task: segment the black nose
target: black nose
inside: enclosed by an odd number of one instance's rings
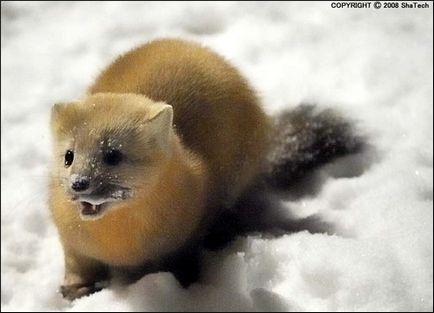
[[[90,179],[81,177],[72,182],[71,188],[75,191],[79,192],[87,190],[89,187],[89,180]]]

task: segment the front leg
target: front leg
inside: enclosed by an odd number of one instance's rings
[[[102,263],[98,261],[78,254],[65,248],[64,258],[65,256],[65,271],[64,282],[61,288],[62,295],[69,300],[73,300],[93,293],[102,289],[102,287],[96,284],[108,278],[108,267]]]

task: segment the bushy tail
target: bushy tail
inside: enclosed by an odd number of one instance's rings
[[[333,233],[333,226],[326,223],[316,216],[311,216],[301,219],[294,219],[288,216],[287,209],[282,207],[277,194],[281,191],[287,191],[313,170],[339,157],[361,152],[365,145],[362,136],[355,135],[351,122],[347,121],[332,110],[325,110],[318,112],[313,105],[301,105],[295,109],[279,113],[275,118],[274,131],[271,137],[271,144],[267,158],[266,170],[252,186],[240,197],[233,210],[225,211],[211,226],[209,232],[204,241],[204,247],[211,249],[215,249],[223,247],[237,236],[255,232],[276,236],[306,228],[311,232],[328,232]]]
[[[273,188],[284,189],[298,179],[303,177],[307,172],[336,158],[351,154],[360,152],[364,147],[363,138],[354,134],[352,125],[332,110],[325,110],[318,112],[313,105],[301,105],[293,110],[280,113],[275,119],[274,128],[274,133],[271,139],[271,144],[270,151],[267,158],[267,166],[265,176],[266,183]]]

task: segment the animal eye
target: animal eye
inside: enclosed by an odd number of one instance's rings
[[[64,163],[65,167],[69,167],[72,163],[74,158],[74,154],[73,151],[69,150],[67,150],[65,154]]]
[[[119,164],[122,160],[123,156],[121,152],[119,150],[113,149],[104,153],[103,158],[103,160],[106,164],[114,166]]]

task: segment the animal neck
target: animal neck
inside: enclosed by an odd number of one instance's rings
[[[193,197],[201,197],[201,194],[204,189],[205,180],[203,171],[200,162],[194,158],[192,154],[186,151],[179,139],[176,135],[173,135],[172,146],[169,159],[165,163],[156,182],[151,191],[147,193],[145,202],[152,206],[155,205],[160,206],[162,205],[173,206],[175,202],[178,205],[187,205],[184,200]]]

